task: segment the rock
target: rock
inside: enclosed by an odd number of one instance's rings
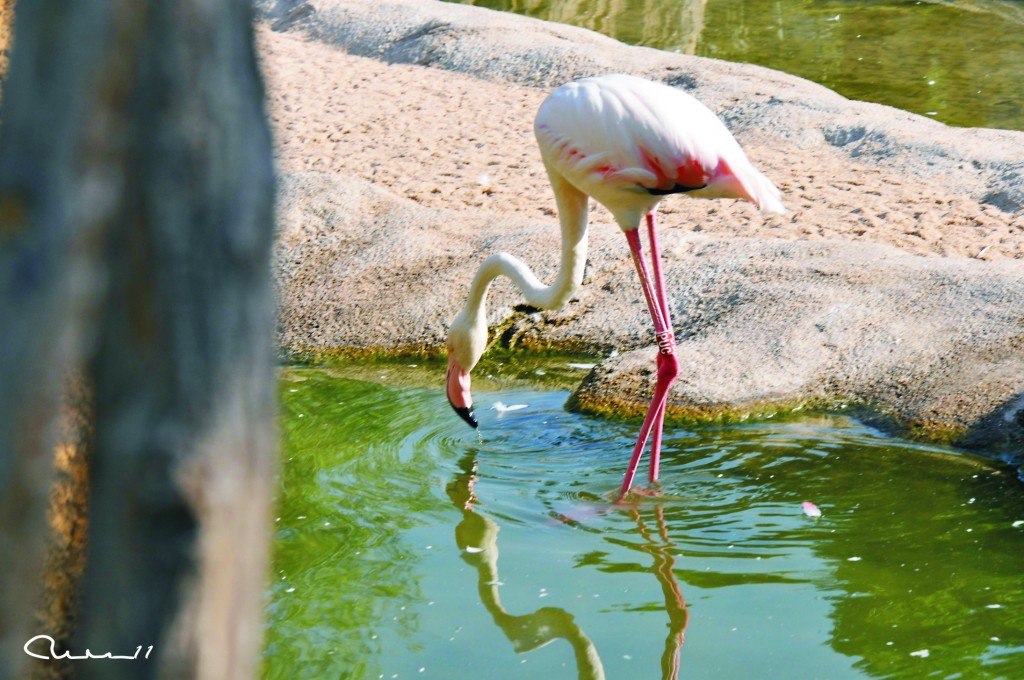
[[[1024,305],[1020,291],[1024,281],[1024,268],[1018,262],[982,263],[966,259],[913,257],[886,246],[735,239],[696,244],[685,259],[673,261],[667,287],[678,293],[671,302],[682,364],[681,377],[670,393],[669,415],[690,420],[737,419],[811,407],[859,406],[863,418],[929,438],[1016,454],[1023,440]],[[573,395],[570,405],[584,412],[642,414],[652,393],[654,345],[605,360]]]
[[[670,394],[670,417],[695,420],[737,419],[814,406],[860,405],[869,420],[930,439],[1012,454],[1024,440],[1024,265],[1017,261],[987,263],[965,258],[923,258],[887,246],[855,243],[713,238],[672,230],[663,236],[667,287],[684,371]],[[433,352],[443,347],[446,326],[463,300],[476,263],[496,250],[523,251],[547,241],[547,254],[534,262],[541,278],[551,278],[557,265],[557,239],[551,225],[493,218],[481,226],[470,213],[422,208],[363,182],[313,174],[283,177],[276,267],[280,302],[280,344],[293,354]],[[604,352],[616,347],[627,350],[596,367],[570,399],[572,407],[595,414],[642,415],[650,398],[655,354],[647,311],[618,233],[594,233],[588,275],[573,301],[562,310],[538,313],[518,312],[519,294],[503,279],[496,280],[489,298],[489,322],[494,334],[517,348]]]
[[[1019,458],[1024,434],[1024,132],[956,129],[883,106],[850,101],[819,86],[766,69],[628,47],[584,30],[447,3],[388,0],[373,3],[321,0],[313,13],[298,3],[261,1],[256,4],[277,27],[385,61],[433,65],[417,78],[466,78],[441,68],[502,82],[527,124],[534,107],[518,85],[547,86],[581,75],[614,69],[659,78],[689,89],[719,112],[749,150],[774,168],[793,213],[782,221],[762,221],[748,206],[726,202],[666,201],[661,245],[684,373],[671,393],[670,415],[699,420],[736,419],[810,407],[854,407],[862,417],[899,431]],[[559,261],[556,219],[518,196],[549,196],[536,160],[515,162],[532,184],[515,186],[488,165],[476,170],[463,145],[454,159],[442,145],[419,160],[398,148],[382,149],[369,168],[338,165],[332,174],[294,170],[343,162],[350,148],[311,163],[290,162],[280,184],[276,270],[280,303],[279,340],[285,354],[443,353],[447,325],[461,306],[478,262],[500,249],[520,255],[545,282],[553,278]],[[585,282],[565,309],[540,313],[518,307],[522,297],[502,278],[491,287],[488,322],[498,342],[518,349],[559,349],[618,355],[600,362],[574,394],[570,405],[587,412],[636,415],[647,408],[654,366],[651,324],[621,233],[596,210]],[[351,139],[371,148],[389,124],[382,111],[364,127],[312,129],[319,154]],[[281,121],[296,125],[303,101],[279,102]],[[397,168],[388,179],[414,200],[393,195],[376,179],[389,164]],[[404,88],[391,109],[420,106]],[[470,179],[445,185],[447,169],[457,166]],[[461,135],[484,135],[482,122],[472,122]],[[493,195],[480,193],[480,172],[486,172]],[[460,190],[469,197],[458,210],[438,206],[456,203]],[[426,177],[420,189],[397,174]],[[522,130],[515,144],[530,144]],[[473,142],[494,149],[492,139]],[[982,262],[994,254],[1009,260]]]

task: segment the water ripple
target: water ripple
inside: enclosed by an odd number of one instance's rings
[[[685,677],[851,677],[851,657],[868,671],[852,674],[912,677],[928,662],[933,675],[1020,677],[1024,671],[1024,598],[1019,587],[1019,556],[1024,549],[1024,501],[1014,477],[987,461],[944,448],[894,440],[849,419],[831,416],[694,430],[666,429],[660,482],[620,504],[613,503],[635,436],[636,424],[610,422],[565,412],[566,392],[497,391],[478,394],[479,433],[453,416],[438,386],[397,385],[391,370],[392,385],[341,379],[319,371],[294,371],[284,378],[284,442],[268,636],[267,677],[334,677],[417,676],[424,666],[445,677],[512,676],[523,667],[516,653],[538,644],[536,636],[515,642],[514,631],[536,611],[544,627],[574,621],[599,654],[608,677],[650,677],[682,628],[686,628]],[[531,677],[564,677],[574,656],[528,656]],[[765,669],[785,649],[784,673]],[[803,512],[802,502],[813,502],[823,514],[813,519]],[[498,402],[527,407],[501,411],[489,408]],[[921,649],[946,650],[912,658]],[[339,649],[337,664],[324,650]],[[737,643],[751,654],[736,657]]]

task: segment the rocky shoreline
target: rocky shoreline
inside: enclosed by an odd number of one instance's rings
[[[671,396],[670,417],[714,420],[809,406],[854,405],[903,434],[958,444],[1019,462],[1024,431],[1024,132],[953,128],[884,106],[850,101],[817,85],[767,69],[629,47],[584,30],[430,0],[388,0],[374,4],[325,0],[316,4],[261,2],[260,44],[281,171],[276,269],[280,300],[279,341],[285,354],[318,356],[408,352],[438,354],[478,263],[494,251],[507,250],[529,262],[542,280],[551,280],[558,261],[557,217],[531,133],[533,113],[549,87],[571,78],[608,71],[631,72],[685,87],[722,116],[752,158],[780,187],[791,213],[782,218],[764,219],[749,206],[727,201],[666,200],[662,223],[666,276],[684,371]],[[654,356],[652,331],[623,237],[601,208],[593,210],[588,273],[574,300],[561,311],[537,313],[520,308],[517,292],[504,280],[491,287],[489,321],[499,343],[522,350],[561,349],[607,355],[575,393],[570,405],[586,412],[630,415],[647,406]]]

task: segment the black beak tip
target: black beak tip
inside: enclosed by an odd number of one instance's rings
[[[452,408],[462,419],[474,429],[478,428],[478,422],[474,413],[471,407],[455,407],[453,404]]]

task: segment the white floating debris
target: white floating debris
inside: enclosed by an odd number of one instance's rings
[[[910,653],[910,656],[922,658],[927,658],[929,655],[929,649],[921,649],[923,650],[918,650]]]
[[[821,517],[822,513],[820,509],[813,503],[808,501],[806,501],[801,504],[803,511],[808,517],[815,518]]]
[[[535,374],[538,375],[542,376],[546,374],[547,373],[543,370],[537,369],[536,371],[535,369]]]
[[[590,363],[569,363],[566,365],[570,368],[582,370],[590,370],[594,368],[596,364]]]
[[[465,547],[465,552],[473,554],[483,552],[485,548],[470,546]]]
[[[296,588],[294,587],[292,587],[288,589],[287,588],[285,592],[287,593],[291,593],[295,592]]]
[[[993,603],[995,604],[990,604],[985,606],[985,608],[990,609],[998,609],[1002,608],[1002,605],[997,603]]]
[[[1012,527],[1015,528],[1020,528],[1020,527],[1024,526],[1024,520],[1017,520],[1012,523]]]
[[[859,556],[853,556],[849,558],[848,557],[847,561],[852,562],[856,562],[861,561],[862,558]]]
[[[518,404],[506,405],[499,401],[500,402],[495,402],[491,408],[496,411],[500,414],[510,411],[514,411],[526,408],[529,406],[526,404]]]

